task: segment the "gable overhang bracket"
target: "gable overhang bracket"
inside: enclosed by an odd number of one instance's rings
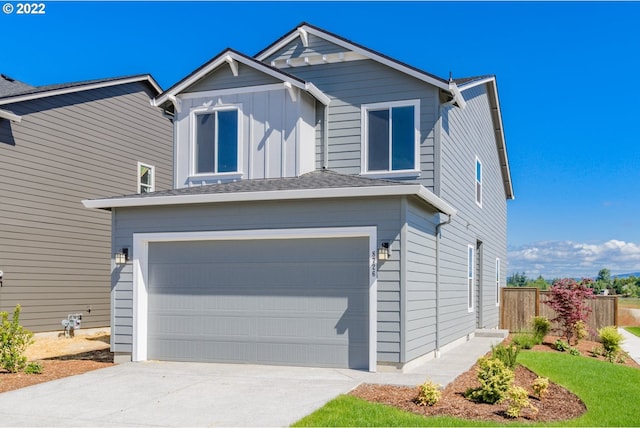
[[[171,95],[167,98],[174,104],[176,112],[177,113],[181,113],[182,109],[182,100],[173,95]]]
[[[284,82],[283,84],[285,88],[286,88],[291,99],[294,104],[297,100],[297,88],[294,88],[292,84],[289,82]]]
[[[22,117],[13,113],[9,111],[0,109],[0,118],[6,119],[11,121],[12,122],[16,123],[20,123],[22,119]]]
[[[231,70],[234,77],[238,77],[238,62],[235,60],[229,55],[225,56],[225,60],[229,65]]]
[[[307,48],[309,46],[309,42],[308,33],[305,29],[301,28],[298,28],[298,34],[302,42],[303,46],[303,47]]]
[[[459,89],[457,85],[453,82],[449,82],[449,90],[451,93],[453,97],[452,102],[458,106],[460,108],[464,110],[466,106],[466,102]]]

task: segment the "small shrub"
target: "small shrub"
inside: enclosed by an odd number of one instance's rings
[[[555,349],[561,352],[564,352],[568,350],[569,348],[569,344],[560,339],[559,339],[555,341],[554,344]]]
[[[506,345],[500,344],[496,346],[492,346],[492,358],[498,359],[504,363],[506,367],[510,369],[514,369],[516,365],[516,361],[518,354],[520,350],[517,345]]]
[[[581,356],[581,355],[580,351],[577,348],[571,347],[569,349],[569,354],[573,356]]]
[[[536,344],[542,344],[545,336],[549,333],[551,327],[551,323],[548,318],[541,316],[536,316],[532,319],[533,331],[533,335]]]
[[[31,362],[26,365],[26,366],[23,371],[27,374],[41,374],[43,371],[43,367],[41,363],[37,362]]]
[[[583,321],[577,321],[574,326],[576,340],[576,344],[581,340],[585,339],[588,335],[588,331],[586,323]]]
[[[598,357],[604,355],[604,349],[601,347],[603,346],[596,346],[592,348],[591,353],[593,357]]]
[[[534,336],[532,334],[524,333],[520,333],[513,336],[512,341],[517,346],[522,349],[531,349],[536,343]]]
[[[508,392],[508,404],[507,408],[506,413],[509,417],[515,418],[519,417],[521,413],[524,408],[528,407],[537,412],[538,409],[533,406],[530,402],[528,398],[528,394],[527,390],[519,386],[515,386],[510,388]]]
[[[20,305],[17,305],[14,311],[12,320],[9,322],[9,317],[7,312],[0,312],[0,368],[3,368],[12,373],[15,373],[23,369],[26,365],[27,359],[24,355],[25,350],[32,341],[33,333],[23,328],[19,323],[19,318],[21,310]]]
[[[537,396],[541,401],[544,397],[548,392],[549,383],[549,379],[547,378],[541,377],[537,377],[532,384],[532,388],[536,396]]]
[[[427,381],[419,386],[419,392],[417,398],[415,399],[415,403],[421,406],[432,406],[438,403],[441,397],[440,385],[434,383],[430,381]]]
[[[604,327],[599,330],[598,331],[603,348],[606,354],[618,352],[620,348],[620,344],[623,340],[623,336],[619,333],[616,327],[612,326],[607,326],[609,327]]]
[[[465,392],[465,397],[472,400],[492,404],[499,403],[505,399],[514,379],[514,372],[507,367],[501,360],[482,357],[478,361],[478,366],[477,376],[481,386],[475,389],[471,388]]]

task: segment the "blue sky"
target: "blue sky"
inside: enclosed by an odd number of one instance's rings
[[[375,2],[45,2],[45,15],[17,15],[17,2],[0,0],[15,7],[11,14],[0,13],[3,46],[0,52],[0,72],[33,85],[42,85],[150,72],[165,89],[229,46],[252,56],[304,20],[441,77],[496,74],[516,199],[509,202],[509,273],[525,271],[529,277],[591,276],[604,266],[616,273],[640,271],[640,137],[638,132],[640,87],[637,83],[640,72],[640,3],[550,2],[405,2],[401,3]]]

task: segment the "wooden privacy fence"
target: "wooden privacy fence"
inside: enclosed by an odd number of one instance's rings
[[[509,287],[501,289],[501,301],[500,328],[507,329],[512,332],[531,331],[531,321],[534,316],[543,316],[551,320],[556,316],[555,311],[543,302],[547,299],[550,292],[528,287]],[[604,326],[618,325],[618,296],[596,296],[596,299],[589,299],[585,302],[592,310],[587,323],[590,331],[596,331]],[[552,330],[557,327],[557,323],[552,323]]]

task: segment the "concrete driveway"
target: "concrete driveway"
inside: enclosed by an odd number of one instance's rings
[[[127,426],[197,427],[208,426],[280,427],[287,426],[316,410],[338,395],[349,391],[361,383],[372,383],[416,386],[427,379],[445,385],[470,368],[477,359],[506,337],[506,331],[492,330],[477,333],[471,340],[448,348],[439,359],[427,361],[405,373],[396,371],[372,373],[358,370],[227,364],[159,362],[127,363],[0,394],[0,426],[31,426],[61,427],[84,426]]]
[[[287,426],[315,410],[340,394],[349,391],[362,381],[355,378],[366,373],[349,370],[266,366],[160,362],[124,364],[5,393],[0,396],[0,426],[156,426],[173,427],[196,426]]]

